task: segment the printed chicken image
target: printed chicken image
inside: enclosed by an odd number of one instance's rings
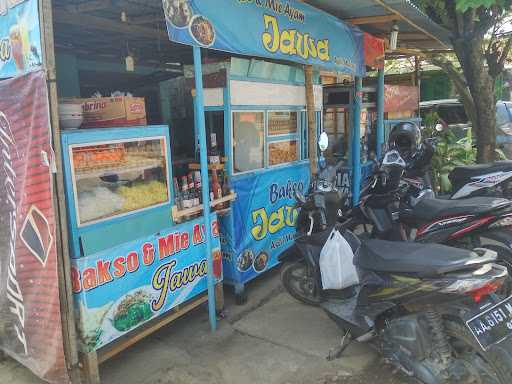
[[[254,263],[254,269],[258,272],[265,270],[266,266],[267,266],[269,258],[268,254],[266,252],[262,252],[255,258]]]
[[[196,41],[200,44],[204,46],[208,46],[212,45],[215,39],[215,32],[213,26],[208,19],[202,16],[195,16],[191,23],[190,29],[191,33]]]

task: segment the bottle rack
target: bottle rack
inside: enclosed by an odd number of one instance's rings
[[[225,165],[221,163],[222,164],[209,164],[208,166],[208,170],[224,171],[225,169]],[[190,163],[188,167],[189,167],[189,170],[193,171],[200,170],[201,168],[199,163]]]
[[[187,220],[191,217],[200,215],[203,210],[203,204],[194,207],[181,210],[179,210],[175,204],[172,208],[172,218],[175,223],[180,223]],[[230,194],[221,198],[210,202],[210,207],[214,208],[219,205],[233,201],[236,199],[237,195],[233,190]],[[219,215],[225,215],[232,209],[228,207],[224,209],[214,211]]]

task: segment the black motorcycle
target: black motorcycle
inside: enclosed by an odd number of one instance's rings
[[[509,268],[512,273],[512,234],[508,227],[512,225],[512,201],[494,197],[478,197],[456,200],[436,199],[431,189],[419,183],[413,184],[409,178],[412,172],[423,173],[423,169],[408,167],[396,149],[386,153],[382,162],[376,165],[373,180],[363,192],[360,204],[345,214],[353,216],[355,224],[363,224],[372,238],[399,241],[411,241],[427,243],[439,243],[461,248],[472,249],[478,247],[484,247],[492,249],[498,253],[499,261]]]
[[[407,373],[425,383],[436,384],[451,382],[508,384],[512,372],[512,297],[502,301],[494,294],[508,277],[507,269],[494,263],[496,252],[483,249],[472,251],[435,244],[424,244],[375,240],[361,241],[349,229],[352,219],[343,217],[343,201],[331,182],[321,175],[313,183],[307,195],[296,194],[297,206],[300,210],[297,222],[297,238],[293,247],[280,257],[283,262],[281,277],[283,285],[292,296],[305,303],[319,305],[344,331],[342,345],[329,356],[339,357],[351,340],[371,342],[377,346],[385,358]],[[350,245],[355,256],[354,261],[360,277],[360,284],[341,290],[332,291],[322,289],[319,255],[334,228],[341,232]]]

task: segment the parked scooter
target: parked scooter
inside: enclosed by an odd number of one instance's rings
[[[462,199],[470,197],[500,197],[512,199],[512,161],[507,160],[491,163],[460,166],[456,167],[449,173],[448,178],[452,186],[452,194],[445,196],[438,197],[454,200]],[[430,173],[431,162],[435,151],[435,139],[427,139],[421,145],[414,157],[408,162],[404,178],[412,187],[421,190],[432,188]],[[414,125],[412,122],[407,124]]]
[[[352,340],[373,342],[386,359],[410,375],[427,384],[438,384],[447,382],[504,384],[509,382],[512,370],[512,297],[501,302],[494,294],[508,276],[507,269],[494,263],[496,253],[489,250],[470,251],[436,244],[399,243],[380,240],[369,240],[361,243],[353,233],[345,229],[350,223],[350,217],[346,222],[340,214],[342,206],[339,199],[332,198],[338,193],[331,182],[320,175],[306,196],[296,193],[297,204],[300,210],[297,226],[298,237],[293,248],[281,257],[284,263],[281,275],[283,284],[291,295],[306,303],[320,304],[326,312],[345,332],[341,345],[329,358],[339,357]],[[340,231],[349,243],[355,255],[354,264],[359,270],[360,284],[337,291],[323,291],[319,262],[321,250],[329,237],[333,227]]]
[[[364,192],[359,206],[346,214],[354,217],[354,224],[371,224],[371,238],[399,241],[413,241],[425,243],[438,243],[468,249],[484,246],[497,252],[500,263],[508,267],[512,273],[512,234],[507,228],[512,225],[512,201],[491,197],[479,197],[456,200],[435,199],[431,190],[411,187],[409,182],[403,184],[403,175],[407,165],[397,150],[391,150],[386,153],[374,176],[374,180]]]

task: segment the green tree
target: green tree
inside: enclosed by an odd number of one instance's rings
[[[478,151],[477,162],[488,162],[493,160],[496,146],[496,137],[495,133],[496,117],[495,85],[497,77],[503,72],[506,60],[512,45],[512,38],[507,34],[503,34],[502,28],[510,16],[512,0],[416,0],[417,4],[436,22],[451,31],[454,51],[460,63],[461,72],[442,55],[430,55],[429,61],[445,70],[452,79],[465,106],[473,125],[477,140]]]

